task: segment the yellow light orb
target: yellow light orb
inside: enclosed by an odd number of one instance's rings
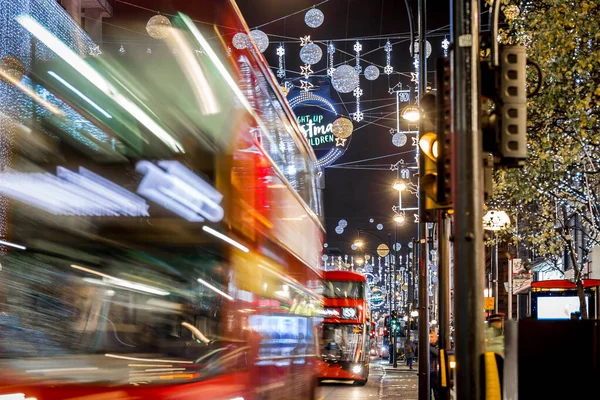
[[[335,137],[340,138],[346,138],[350,137],[353,131],[353,124],[349,119],[345,118],[338,118],[333,122],[332,127],[332,131]]]
[[[377,254],[381,257],[386,257],[389,253],[390,252],[389,247],[385,244],[381,243],[377,248]]]
[[[168,30],[171,26],[170,20],[166,17],[162,15],[158,14],[150,18],[147,24],[146,28],[149,35],[153,38],[158,39],[162,39],[166,37]]]

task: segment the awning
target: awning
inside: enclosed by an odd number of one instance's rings
[[[543,281],[533,282],[532,281],[531,288],[546,289],[574,289],[577,287],[576,284],[568,280],[547,280]],[[584,288],[600,286],[600,280],[596,279],[587,279],[583,280],[583,284]]]

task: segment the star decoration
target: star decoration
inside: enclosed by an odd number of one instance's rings
[[[308,36],[300,37],[301,43],[301,47],[302,47],[313,42],[311,41],[310,36],[311,35],[306,35]]]
[[[301,89],[307,92],[310,91],[311,87],[312,89],[314,85],[311,83],[307,81],[302,81],[301,79]]]
[[[281,57],[285,55],[285,48],[283,46],[279,46],[276,51],[277,56]]]
[[[311,68],[311,65],[307,64],[305,65],[300,67],[301,69],[301,75],[302,75],[306,78],[304,79],[308,79],[311,74],[313,74],[313,72]]]
[[[386,65],[384,68],[384,73],[388,75],[390,75],[393,71],[393,67],[389,65]]]
[[[337,138],[336,136],[336,147],[344,147],[347,140],[346,138]]]
[[[413,214],[415,219],[415,223],[419,223],[419,215],[417,214]]]
[[[398,166],[395,164],[391,164],[390,169],[392,171],[396,171],[398,170]]]
[[[101,56],[99,55],[103,54],[101,50],[100,49],[99,45],[95,45],[97,46],[91,46],[90,49],[89,54],[94,57]]]
[[[418,73],[411,72],[410,75],[411,73],[411,82],[418,83]]]
[[[419,138],[415,137],[410,138],[412,139],[412,146],[418,147],[418,139]]]

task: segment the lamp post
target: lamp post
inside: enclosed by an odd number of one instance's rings
[[[491,210],[484,215],[483,220],[484,229],[490,231],[491,231],[494,242],[491,264],[491,274],[492,292],[491,294],[494,299],[494,313],[498,313],[498,243],[495,241],[496,237],[495,232],[507,228],[510,224],[510,219],[507,213],[503,211]],[[512,302],[512,293],[510,296],[509,302]],[[512,275],[512,270],[508,272]]]

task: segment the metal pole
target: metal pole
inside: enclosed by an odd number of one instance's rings
[[[438,322],[439,326],[439,349],[443,349],[446,355],[451,348],[450,337],[450,277],[449,236],[448,218],[445,211],[441,210],[438,213],[438,292],[439,298],[438,302],[439,306]],[[444,387],[440,387],[440,399],[435,400],[450,400],[450,395],[449,386]],[[446,357],[445,365],[448,365]]]
[[[418,248],[419,254],[419,333],[418,358],[419,362],[418,377],[418,400],[430,400],[430,356],[429,333],[429,325],[428,270],[426,260],[427,255],[426,251],[427,241],[426,239],[427,227],[423,221],[424,211],[425,192],[420,184],[419,191],[419,222],[418,231],[419,244]],[[426,0],[418,0],[418,27],[419,33],[418,37],[419,53],[419,101],[426,92],[427,88],[426,39]],[[420,176],[424,175],[423,169],[425,164],[424,153],[418,150],[418,145],[416,150],[419,151],[419,164]],[[424,118],[419,118],[419,137],[424,134]]]
[[[388,243],[390,247],[388,258],[389,284],[390,286],[388,291],[390,298],[390,322],[394,311],[393,296],[394,296],[393,289],[393,273],[392,250],[392,243],[391,233],[388,233]],[[390,343],[389,360],[389,364],[395,365],[396,353],[396,349],[395,342],[396,332],[394,332],[390,324]]]
[[[498,311],[498,305],[499,297],[498,286],[499,277],[498,264],[498,245],[496,241],[495,233],[494,236],[493,259],[493,276],[494,282],[493,287],[494,293],[493,291],[494,301],[494,311],[497,315]]]
[[[483,296],[485,260],[483,240],[483,171],[482,140],[480,131],[479,26],[479,0],[451,0],[451,67],[453,71],[451,84],[452,112],[453,177],[452,190],[455,217],[454,224],[454,260],[456,260],[454,274],[455,311],[454,320],[455,325],[456,369],[456,398],[463,400],[478,400],[482,399],[481,374],[481,358],[484,348],[483,319]]]
[[[400,315],[399,314],[396,309],[396,286],[398,270],[399,270],[398,265],[398,250],[396,246],[397,240],[397,236],[398,224],[396,224],[394,234],[394,242],[392,247],[390,250],[394,249],[394,262],[393,279],[393,283],[392,293],[394,300],[393,304],[396,311],[396,315]],[[394,333],[394,352],[395,356],[393,362],[393,367],[396,368],[398,364],[397,365],[396,345],[397,339],[397,335],[398,334]]]
[[[508,286],[508,305],[507,320],[511,320],[512,318],[512,312],[513,290],[513,285],[512,281],[513,269],[513,261],[509,259],[508,266],[507,276]]]

